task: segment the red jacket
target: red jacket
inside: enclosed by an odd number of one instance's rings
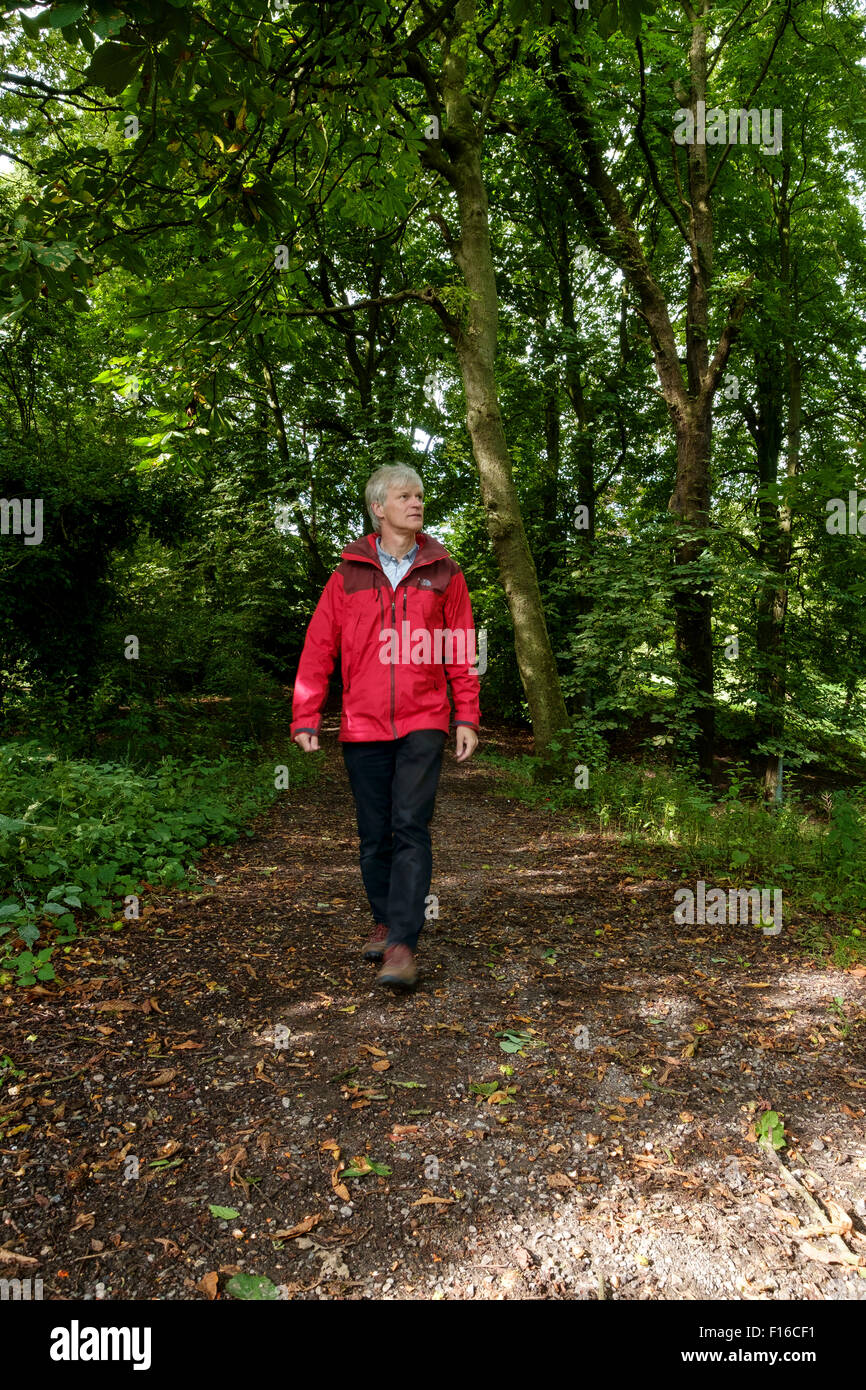
[[[345,547],[340,564],[328,580],[308,628],[294,686],[291,738],[301,731],[318,734],[329,681],[337,655],[341,655],[343,702],[339,741],[392,740],[419,729],[450,729],[446,674],[452,685],[455,724],[467,724],[478,730],[480,720],[478,675],[472,668],[477,650],[468,590],[462,571],[439,542],[421,531],[416,536],[419,550],[410,568],[394,590],[383,571],[376,552],[376,534],[370,534]]]

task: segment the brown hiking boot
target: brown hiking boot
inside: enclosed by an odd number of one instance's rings
[[[376,984],[406,989],[412,988],[417,983],[417,971],[415,967],[413,953],[404,943],[386,947],[384,954],[384,963],[376,978]]]
[[[382,959],[385,949],[385,943],[387,939],[387,926],[377,923],[362,952],[363,958],[372,961],[377,961]]]

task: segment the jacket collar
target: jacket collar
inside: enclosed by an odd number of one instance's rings
[[[377,533],[371,533],[351,543],[343,550],[341,558],[345,560],[355,560],[368,561],[379,567],[376,545]],[[416,535],[418,551],[412,566],[448,557],[447,551],[434,537],[419,531]]]

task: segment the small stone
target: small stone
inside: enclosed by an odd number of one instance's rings
[[[816,1137],[816,1138],[812,1140],[809,1146],[810,1151],[819,1152],[824,1150],[825,1146],[822,1140]]]

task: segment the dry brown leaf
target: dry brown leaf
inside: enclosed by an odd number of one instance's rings
[[[338,1197],[344,1202],[348,1203],[350,1200],[350,1194],[344,1183],[339,1182],[333,1182],[333,1189]]]
[[[423,1132],[422,1127],[416,1124],[407,1124],[405,1125],[395,1124],[387,1137],[394,1142],[399,1142],[407,1138],[413,1138],[422,1136]]]
[[[220,1157],[222,1168],[228,1168],[230,1181],[234,1179],[236,1175],[240,1177],[237,1171],[241,1165],[245,1164],[248,1156],[247,1150],[242,1144],[227,1147],[221,1152]]]
[[[278,1230],[272,1233],[272,1238],[287,1239],[292,1239],[304,1235],[315,1227],[322,1219],[321,1215],[315,1214],[306,1217],[294,1226],[290,1228]]]
[[[144,1082],[145,1086],[152,1088],[169,1084],[179,1073],[178,1069],[170,1068],[166,1068],[159,1072],[152,1078]]]
[[[212,1300],[216,1298],[218,1290],[218,1276],[216,1272],[212,1271],[205,1274],[196,1287],[201,1292],[209,1299]]]
[[[338,1144],[333,1138],[320,1142],[320,1149],[324,1151],[329,1151],[333,1153],[336,1161],[340,1156],[340,1149]]]
[[[204,1044],[195,1042],[190,1040],[179,1044],[173,1045],[171,1050],[175,1051],[186,1050],[194,1050],[203,1048]]]
[[[0,1248],[0,1268],[5,1264],[32,1265],[38,1265],[40,1262],[37,1258],[28,1256],[21,1253],[4,1248]]]
[[[71,1229],[73,1231],[80,1229],[91,1229],[95,1223],[95,1213],[79,1212]]]
[[[427,1191],[425,1191],[422,1197],[411,1203],[410,1206],[432,1204],[451,1204],[456,1199],[437,1196]]]
[[[359,1049],[381,1058],[387,1056],[387,1053],[383,1050],[372,1045],[366,1044],[361,1044]]]
[[[379,1060],[372,1063],[372,1069],[378,1072],[383,1072],[391,1067],[391,1063],[387,1060]]]
[[[181,1142],[176,1140],[170,1140],[159,1149],[158,1152],[160,1158],[169,1158],[181,1148]],[[125,1152],[131,1146],[128,1144],[123,1152],[125,1157]]]
[[[549,1186],[556,1189],[571,1189],[574,1185],[574,1181],[564,1173],[559,1172],[546,1175],[546,1181]]]

